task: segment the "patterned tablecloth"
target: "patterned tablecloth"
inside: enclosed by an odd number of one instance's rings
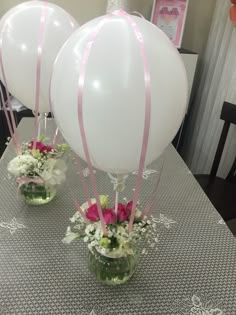
[[[205,195],[179,155],[172,146],[167,149],[165,155],[145,171],[143,179],[141,202],[150,194],[151,188],[164,160],[164,165],[157,195],[159,199],[158,209],[155,214],[159,228],[157,246],[143,256],[134,276],[127,284],[117,287],[108,287],[100,285],[88,271],[86,262],[87,248],[81,241],[66,245],[61,242],[67,227],[69,218],[76,211],[69,194],[69,189],[73,190],[82,203],[83,199],[82,190],[76,166],[72,157],[69,162],[67,181],[58,192],[57,198],[46,206],[36,207],[27,206],[19,199],[14,181],[7,174],[6,167],[14,152],[11,144],[2,158],[0,166],[1,174],[0,185],[1,189],[0,208],[0,314],[81,314],[85,315],[136,314],[163,315],[167,314],[212,315],[236,315],[236,240]],[[96,174],[100,193],[113,193],[109,177],[97,171]],[[28,140],[33,131],[33,119],[24,119],[19,128],[21,139]],[[127,191],[120,197],[131,199],[136,176],[132,173],[127,180]],[[88,177],[88,170],[84,166],[84,176]]]

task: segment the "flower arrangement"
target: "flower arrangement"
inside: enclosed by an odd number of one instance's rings
[[[158,242],[156,230],[156,224],[153,220],[141,219],[141,211],[136,209],[135,217],[132,231],[129,233],[129,221],[133,202],[131,201],[125,204],[118,203],[116,211],[115,207],[109,208],[109,200],[108,196],[100,195],[100,202],[107,231],[107,235],[104,235],[99,217],[98,208],[95,199],[91,199],[91,203],[90,207],[87,202],[82,205],[81,209],[85,215],[84,218],[78,210],[70,220],[71,224],[68,228],[63,242],[69,243],[77,239],[82,239],[88,246],[90,254],[90,261],[91,263],[90,270],[94,271],[98,279],[109,284],[123,283],[129,279],[133,273],[136,265],[137,248],[141,248],[140,244],[145,240],[150,243],[154,240],[154,244]],[[143,253],[146,251],[144,247]]]
[[[68,149],[68,144],[60,144],[54,147],[43,143],[45,137],[41,136],[40,140],[34,144],[33,141],[29,142],[24,142],[21,147],[21,154],[11,160],[8,165],[8,172],[15,177],[21,192],[29,203],[34,204],[36,199],[40,199],[42,204],[52,199],[51,197],[55,195],[55,186],[62,184],[65,180],[67,167],[61,157]]]
[[[136,209],[136,213],[133,228],[131,233],[128,232],[128,225],[132,207],[132,200],[126,204],[118,203],[117,215],[114,208],[108,208],[109,202],[108,196],[100,195],[100,201],[106,226],[108,232],[106,236],[103,235],[102,227],[100,222],[96,200],[92,198],[92,205],[89,207],[87,202],[82,205],[81,208],[83,210],[88,221],[86,222],[79,212],[77,211],[70,220],[73,225],[68,227],[64,241],[66,244],[76,239],[82,239],[87,243],[90,250],[94,247],[103,254],[113,257],[118,257],[133,253],[133,246],[145,238],[149,238],[156,226],[151,220],[140,220],[141,213],[140,209]]]

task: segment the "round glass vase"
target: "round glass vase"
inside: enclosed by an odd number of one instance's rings
[[[49,185],[45,185],[33,183],[29,183],[21,185],[19,190],[21,195],[23,199],[27,204],[37,206],[46,204],[50,202],[55,196],[57,191],[56,186]]]
[[[95,276],[97,280],[101,283],[105,285],[117,285],[126,283],[130,279],[134,273],[138,262],[139,255],[136,249],[133,250],[133,254],[127,254],[123,256],[119,257],[112,257],[112,255],[103,255],[94,248],[89,250],[88,259],[88,265],[89,269]]]

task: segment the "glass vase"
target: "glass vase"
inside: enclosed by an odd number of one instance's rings
[[[88,265],[89,269],[95,276],[97,280],[103,284],[108,285],[116,285],[123,284],[131,278],[135,271],[138,261],[139,255],[137,250],[133,250],[133,254],[127,254],[121,257],[116,257],[106,256],[97,251],[94,247],[92,250],[89,250],[88,259]]]
[[[47,186],[34,183],[28,183],[20,186],[20,193],[23,199],[27,204],[36,206],[41,205],[47,204],[48,203],[55,197],[57,190],[56,191],[56,186],[48,185]]]

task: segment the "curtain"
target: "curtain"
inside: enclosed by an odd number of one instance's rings
[[[209,174],[216,151],[223,125],[223,121],[219,120],[222,107],[224,101],[228,101],[236,105],[236,30],[229,18],[230,1],[217,0],[209,37],[201,71],[197,93],[193,104],[193,108],[187,130],[183,156],[188,165],[193,173],[198,174]],[[230,129],[218,173],[219,176],[225,177],[230,170],[236,154],[236,128],[233,124]]]

